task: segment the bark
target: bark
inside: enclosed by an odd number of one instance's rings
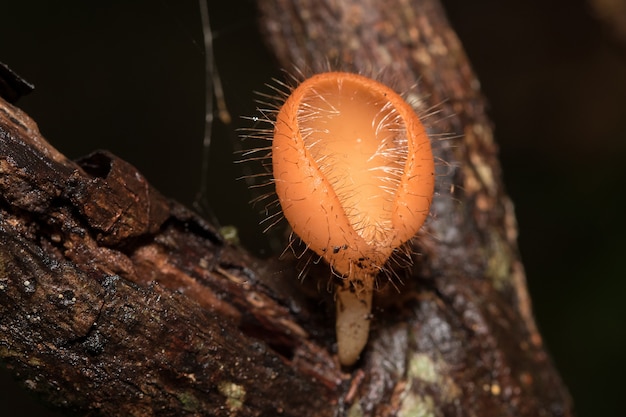
[[[329,272],[322,264],[311,270],[304,285],[298,279],[297,260],[259,261],[221,238],[218,232],[198,216],[155,191],[135,168],[110,153],[98,152],[73,163],[43,140],[34,122],[18,108],[0,100],[0,358],[27,386],[54,405],[91,415],[368,416],[413,415],[454,416],[573,416],[571,400],[545,350],[533,320],[523,269],[516,247],[516,227],[512,205],[503,189],[496,149],[477,81],[438,3],[430,0],[388,1],[275,0],[259,2],[262,28],[281,66],[325,70],[331,61],[365,73],[384,68],[395,88],[420,97],[424,111],[435,108],[438,112],[428,119],[438,161],[438,195],[433,204],[433,215],[413,243],[413,267],[396,271],[404,284],[387,285],[377,295],[370,339],[360,362],[353,368],[341,369],[336,362],[332,295],[316,289],[316,274],[325,286]]]

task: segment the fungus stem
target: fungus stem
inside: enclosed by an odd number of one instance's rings
[[[354,280],[347,280],[345,285],[337,288],[336,299],[336,328],[339,362],[345,366],[349,366],[355,363],[359,358],[360,354],[367,342],[369,333],[373,292],[373,278],[369,277],[363,282],[364,288],[357,289],[349,282]]]

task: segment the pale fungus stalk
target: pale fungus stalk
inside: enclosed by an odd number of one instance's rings
[[[434,165],[429,138],[412,107],[390,88],[378,82],[356,74],[337,72],[316,74],[296,87],[280,109],[275,122],[272,149],[272,163],[276,190],[284,215],[294,231],[308,247],[327,261],[335,274],[341,278],[336,294],[337,316],[336,324],[339,359],[343,365],[352,365],[358,358],[368,339],[374,284],[377,276],[395,250],[413,237],[423,224],[428,214],[434,187]]]
[[[350,365],[356,361],[367,342],[369,334],[371,309],[372,305],[373,291],[373,283],[365,284],[360,293],[350,283],[354,281],[354,277],[348,277],[343,286],[338,286],[336,293],[336,333],[339,359],[342,364],[346,365]],[[373,275],[363,277],[367,280],[373,280]]]

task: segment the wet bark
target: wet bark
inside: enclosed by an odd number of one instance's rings
[[[28,387],[56,406],[92,415],[384,416],[397,415],[478,416],[572,416],[572,403],[543,346],[533,320],[523,269],[516,247],[516,227],[512,204],[503,190],[496,148],[478,82],[439,4],[434,1],[310,1],[276,0],[259,2],[262,29],[281,66],[316,71],[336,66],[372,74],[382,69],[396,89],[418,97],[430,132],[438,162],[438,191],[428,223],[413,242],[413,266],[395,271],[402,282],[384,286],[376,296],[370,341],[356,367],[341,370],[335,356],[332,294],[317,289],[316,273],[324,288],[329,274],[322,264],[310,271],[304,286],[297,278],[296,260],[257,261],[242,248],[225,241],[213,227],[185,208],[159,194],[133,166],[104,151],[71,162],[42,139],[33,120],[13,105],[0,100],[0,358]]]

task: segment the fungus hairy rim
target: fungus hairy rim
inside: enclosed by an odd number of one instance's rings
[[[277,195],[284,215],[294,231],[308,247],[326,260],[336,273],[345,279],[337,294],[337,331],[340,361],[346,365],[355,362],[367,340],[372,293],[376,276],[396,249],[415,235],[427,218],[434,188],[434,162],[429,139],[422,124],[411,106],[390,88],[366,77],[350,73],[330,72],[315,75],[301,83],[291,94],[280,109],[275,122],[272,149],[272,163]],[[342,337],[352,340],[359,339],[360,348],[352,342],[347,356]]]

